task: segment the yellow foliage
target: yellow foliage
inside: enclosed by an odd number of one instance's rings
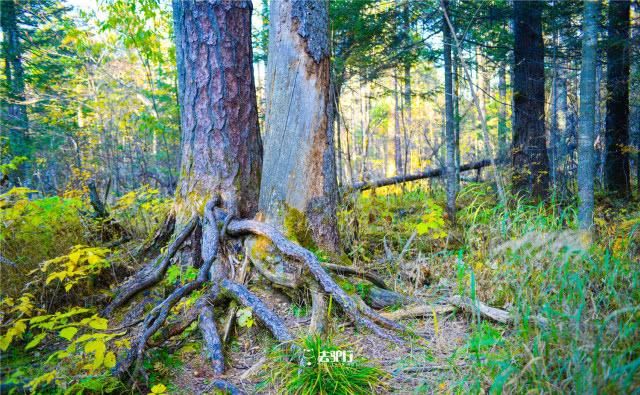
[[[63,283],[67,292],[75,285],[89,276],[98,274],[105,268],[109,267],[110,263],[105,257],[111,250],[99,247],[88,247],[80,245],[74,246],[69,254],[46,261],[41,265],[40,270],[44,273],[48,273],[45,283],[47,285],[54,280],[58,280]]]

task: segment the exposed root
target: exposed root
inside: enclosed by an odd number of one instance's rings
[[[148,313],[126,357],[117,364],[115,372],[123,378],[125,374],[139,370],[146,346],[156,346],[183,331],[197,319],[215,375],[219,377],[224,373],[223,343],[229,336],[237,308],[230,309],[221,337],[216,326],[213,305],[220,297],[229,297],[242,305],[251,308],[254,315],[273,335],[280,343],[287,343],[294,348],[293,337],[282,319],[244,285],[248,273],[249,257],[259,273],[274,284],[293,289],[305,286],[311,290],[312,307],[311,332],[322,332],[326,326],[327,314],[327,295],[337,302],[345,313],[359,326],[368,328],[380,337],[399,343],[404,341],[391,331],[406,332],[403,326],[380,315],[364,303],[359,297],[353,298],[346,294],[323,268],[313,253],[288,240],[279,232],[267,224],[249,220],[234,220],[214,205],[220,201],[215,199],[207,204],[200,228],[198,216],[194,216],[171,244],[166,254],[144,268],[120,288],[114,299],[105,310],[107,317],[139,292],[152,286],[162,279],[172,259],[185,241],[197,227],[201,231],[196,235],[200,240],[199,250],[202,262],[195,280],[175,288],[167,297]],[[246,250],[245,259],[240,268],[240,262],[231,255],[226,259],[221,258],[221,241],[226,233],[233,236],[251,234],[266,237],[286,257],[299,264],[313,276],[303,281],[300,275],[295,273],[277,274],[272,271],[259,259],[250,256],[250,247]],[[212,286],[202,298],[175,323],[164,325],[173,307],[182,299],[210,282]],[[356,269],[335,265],[327,265],[329,269],[348,275],[359,275],[378,285],[386,286],[377,276]],[[211,387],[234,393],[243,393],[225,380],[216,380]],[[154,341],[150,339],[158,333]]]
[[[283,342],[291,342],[293,338],[282,319],[264,304],[261,299],[256,296],[252,293],[243,285],[224,279],[221,285],[223,291],[226,291],[227,294],[241,304],[252,309],[253,314],[265,325],[278,341]]]
[[[110,317],[114,310],[120,307],[139,292],[151,287],[161,281],[169,265],[171,260],[181,246],[195,228],[198,221],[198,219],[195,215],[188,223],[169,247],[165,255],[148,264],[140,271],[118,289],[115,297],[112,301],[104,310],[102,316]]]
[[[180,334],[186,330],[191,324],[199,318],[199,311],[196,307],[192,307],[181,315],[181,319],[178,321],[162,327],[154,338],[149,340],[148,345],[150,347],[158,347],[171,338]]]
[[[361,313],[356,302],[345,293],[323,268],[313,253],[290,241],[274,228],[267,224],[251,220],[234,220],[229,223],[227,230],[231,235],[240,235],[248,233],[266,237],[286,256],[299,262],[306,266],[325,292],[333,297],[333,298],[351,318],[357,325],[368,328],[378,336],[395,342],[400,344],[404,342],[401,338],[381,327]],[[398,323],[393,326],[402,327]],[[379,316],[374,313],[373,316]]]
[[[224,372],[224,365],[223,344],[217,330],[212,307],[207,303],[206,299],[202,299],[202,303],[198,307],[200,312],[198,325],[203,337],[206,347],[208,356],[211,361],[213,371],[215,375],[222,375]]]
[[[318,284],[315,281],[310,283],[309,290],[310,288],[312,306],[311,319],[309,327],[309,333],[323,334],[327,324],[328,306],[325,293],[320,288]]]
[[[139,368],[146,345],[151,336],[157,332],[164,323],[171,310],[181,299],[202,286],[209,278],[209,272],[217,254],[219,243],[219,237],[216,228],[214,232],[210,232],[211,226],[206,226],[203,230],[202,240],[207,240],[212,243],[206,248],[202,248],[202,255],[204,263],[199,270],[196,280],[186,284],[177,288],[162,302],[155,307],[147,316],[144,321],[141,335],[132,343],[132,346],[124,360],[120,361],[116,367],[116,372],[122,376],[129,371],[132,366],[135,366],[135,371]],[[206,225],[206,217],[203,225]],[[214,237],[209,233],[215,233]]]
[[[339,265],[327,263],[322,263],[322,267],[335,273],[343,275],[357,276],[368,280],[375,285],[383,289],[389,289],[384,280],[380,277],[375,274],[365,270],[359,268]]]

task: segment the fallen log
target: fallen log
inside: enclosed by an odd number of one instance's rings
[[[354,191],[358,190],[360,191],[391,185],[428,178],[438,177],[444,174],[444,168],[437,168],[424,171],[425,172],[396,176],[372,181],[358,182],[352,185],[347,191]],[[485,159],[480,161],[468,163],[460,166],[460,172],[462,172],[479,169],[486,167],[491,165],[491,160]]]

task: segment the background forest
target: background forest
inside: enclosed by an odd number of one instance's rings
[[[234,106],[258,119],[257,133],[262,183],[248,185],[260,202],[257,220],[272,224],[309,255],[278,243],[270,232],[260,233],[232,215],[251,219],[257,211],[241,205],[224,220],[199,196],[198,183],[190,180],[189,121],[188,100],[203,100],[189,90],[192,66],[218,62],[188,55],[189,34],[223,53],[226,47],[201,37],[224,37],[226,26],[241,26],[241,18],[225,20],[219,33],[207,32],[207,22],[189,23],[189,0],[183,9],[166,0],[0,0],[2,43],[0,86],[0,393],[298,393],[302,394],[539,392],[556,393],[633,393],[640,386],[640,1],[367,0],[292,1],[291,18],[283,0],[253,0],[248,56],[250,71],[237,78],[255,90],[255,115],[249,95]],[[222,357],[216,359],[201,308],[214,280],[204,276],[210,223],[215,230],[215,257],[231,264],[236,288],[223,280],[224,306],[211,307],[211,319]],[[317,23],[300,36],[306,42],[326,41],[327,53],[301,73],[275,39],[304,23]],[[264,210],[265,187],[286,188],[285,214]],[[314,212],[290,208],[318,183],[323,198]],[[294,260],[308,261],[301,278],[307,288],[285,286]],[[154,285],[122,297],[137,279],[152,278],[153,263],[164,268]],[[337,351],[353,353],[353,362],[319,363],[318,356]],[[308,160],[302,166],[272,157],[281,150]],[[305,131],[297,120],[321,114],[327,120]],[[230,237],[253,232],[259,235],[234,244]],[[401,344],[386,332],[385,325],[403,333]],[[317,179],[304,172],[322,161]],[[358,313],[377,324],[362,328]],[[303,16],[317,13],[320,21],[307,22]],[[276,92],[294,90],[287,102]],[[286,135],[288,123],[302,131]],[[216,85],[214,66],[207,84]],[[273,311],[292,333],[284,331]]]

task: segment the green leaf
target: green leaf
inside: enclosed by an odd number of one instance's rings
[[[70,326],[72,327],[63,328],[59,333],[59,335],[63,338],[69,341],[73,338],[78,331],[79,330],[75,327]]]
[[[35,347],[46,337],[47,333],[41,333],[33,338],[25,347],[25,350],[28,350]]]

